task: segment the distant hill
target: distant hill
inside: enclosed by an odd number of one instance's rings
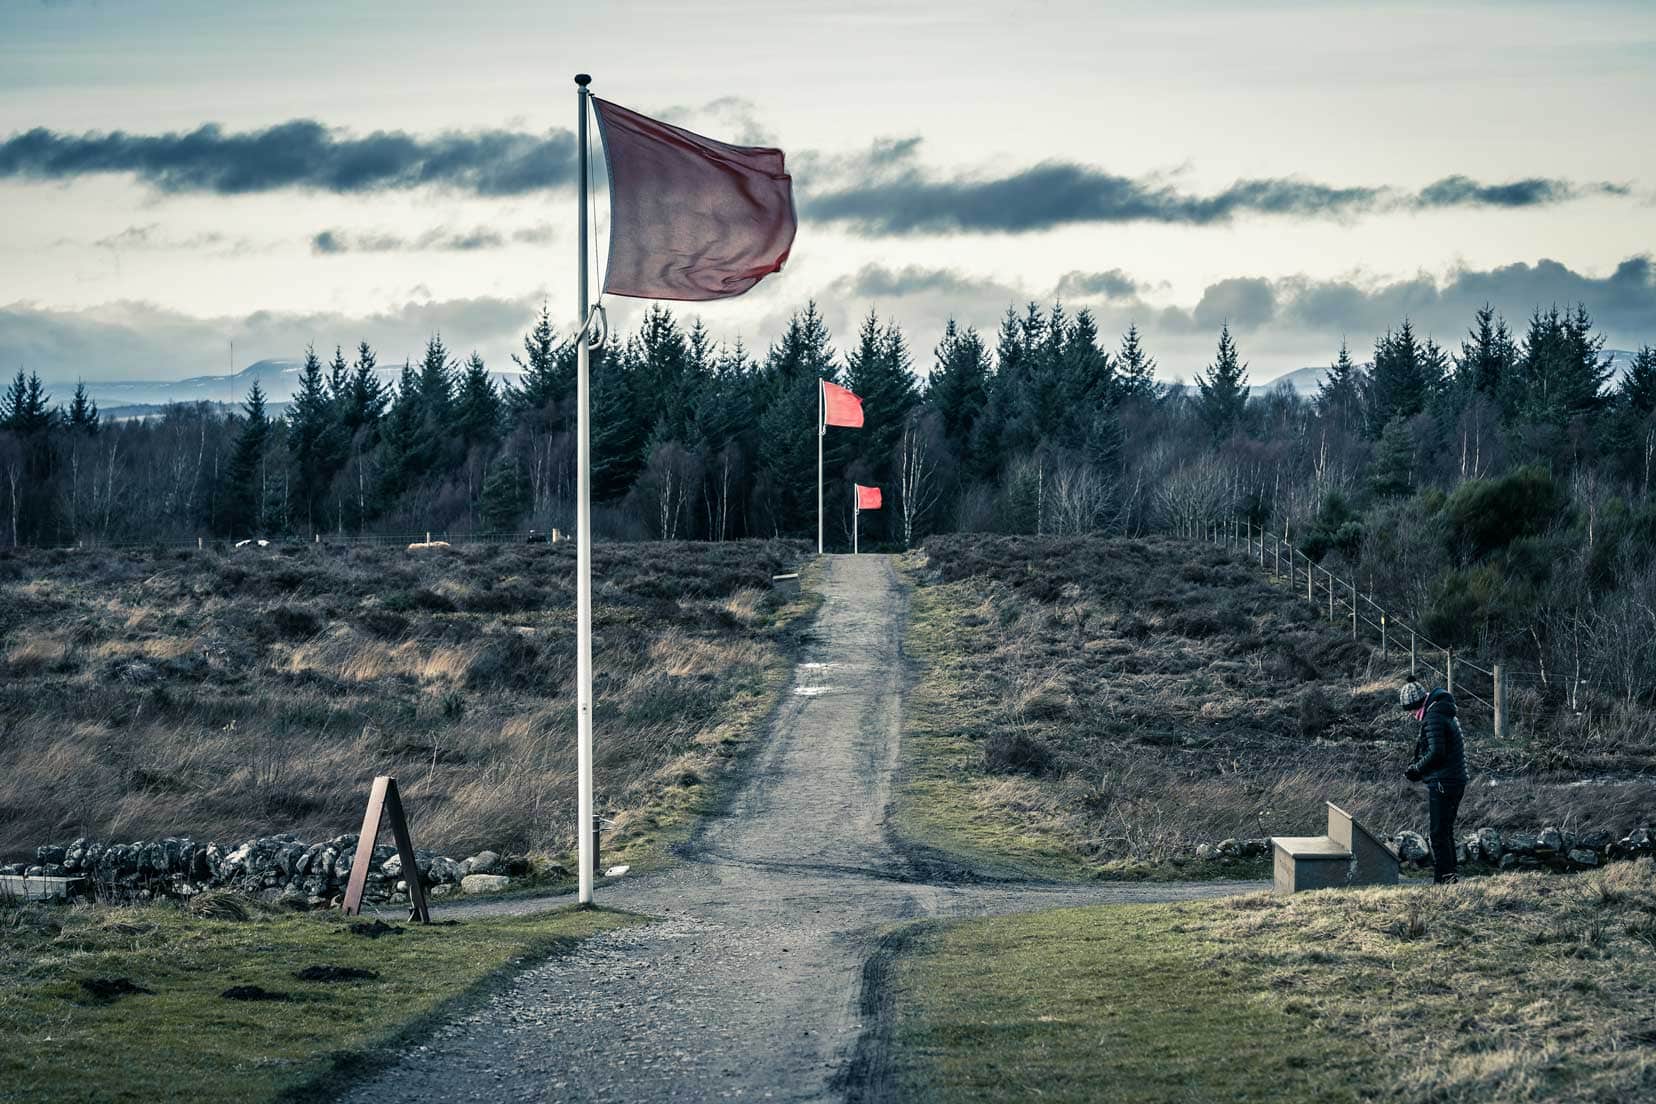
[[[83,380],[90,397],[103,409],[122,412],[116,417],[134,417],[159,412],[159,406],[177,402],[208,402],[222,404],[241,404],[256,380],[262,387],[274,413],[291,400],[297,388],[303,365],[301,360],[272,358],[255,361],[233,375],[198,376],[175,380]],[[46,385],[56,401],[65,402],[74,391],[75,381],[52,381]],[[389,387],[395,384],[401,370],[400,365],[378,367],[377,373],[382,383]],[[517,383],[520,372],[491,372],[498,386],[506,382]]]
[[[1293,370],[1264,382],[1254,385],[1254,393],[1258,395],[1276,388],[1285,383],[1302,396],[1315,395],[1327,371],[1326,365]],[[1613,387],[1627,371],[1636,355],[1632,350],[1606,349],[1604,354],[1611,359],[1612,375],[1610,383]],[[1364,363],[1361,367],[1370,368],[1372,363]]]

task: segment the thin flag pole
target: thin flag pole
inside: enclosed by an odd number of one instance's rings
[[[577,621],[578,803],[576,832],[578,843],[578,902],[583,905],[592,904],[594,875],[593,831],[592,646],[592,593],[591,582],[589,345],[588,226],[588,111],[590,75],[580,73],[574,78],[578,88],[578,221],[579,259],[578,294],[581,329],[578,335],[577,408]]]
[[[853,555],[859,554],[860,526],[860,500],[856,484],[853,483],[854,516],[853,531]]]
[[[824,381],[819,377],[819,412],[818,459],[818,554],[822,555],[824,550],[823,495],[823,472],[824,468],[823,453],[823,446],[826,425],[825,418],[825,390]]]

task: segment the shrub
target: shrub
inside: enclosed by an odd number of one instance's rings
[[[321,631],[323,623],[321,617],[313,610],[303,607],[283,605],[275,607],[268,612],[265,620],[270,630],[279,638],[293,640],[308,639]]]
[[[1020,730],[1003,730],[992,733],[984,745],[984,764],[987,771],[1000,774],[1019,773],[1038,776],[1050,773],[1054,765],[1054,757],[1050,748],[1038,738]]]
[[[1445,538],[1452,554],[1467,562],[1482,559],[1510,544],[1516,537],[1540,535],[1563,511],[1567,505],[1564,493],[1545,468],[1534,465],[1520,468],[1501,478],[1467,481],[1446,500],[1442,513]]]

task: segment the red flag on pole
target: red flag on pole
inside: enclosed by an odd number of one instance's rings
[[[856,505],[859,510],[876,510],[881,508],[882,504],[881,488],[855,484],[856,498]]]
[[[823,381],[824,409],[824,425],[858,428],[864,426],[864,420],[861,399],[848,389]]]
[[[593,97],[605,150],[611,194],[610,249],[603,290],[605,294],[671,300],[715,300],[744,294],[766,275],[780,270],[788,257],[797,227],[789,174],[785,173],[783,151],[774,148],[736,146],[710,139]]]

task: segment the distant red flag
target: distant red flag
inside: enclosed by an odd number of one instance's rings
[[[855,428],[864,426],[864,418],[861,399],[848,389],[823,381],[822,383],[824,400],[823,407],[825,425]]]
[[[855,484],[856,502],[858,510],[873,510],[880,509],[882,505],[881,489],[877,487],[872,487]]]
[[[612,295],[673,300],[714,300],[741,295],[786,262],[797,228],[790,181],[781,149],[731,145],[698,135],[594,97],[609,175],[611,202],[610,248],[603,291]]]

